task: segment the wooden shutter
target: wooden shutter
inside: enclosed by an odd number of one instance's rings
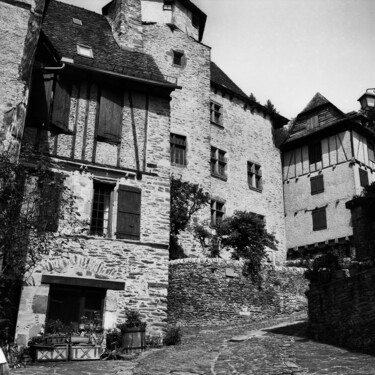
[[[319,176],[312,177],[310,180],[311,188],[311,193],[312,195],[322,193],[320,192],[324,192],[324,184],[323,175],[319,175]]]
[[[70,110],[71,84],[64,78],[60,75],[57,75],[55,81],[55,85],[53,99],[52,111],[51,120],[51,124],[56,127],[63,131],[68,131],[69,116]]]
[[[369,180],[367,171],[364,170],[360,168],[359,170],[360,184],[363,188],[364,187],[368,185],[369,185]]]
[[[375,156],[374,143],[373,143],[369,141],[367,141],[368,149],[368,157],[370,161],[375,162]]]
[[[313,229],[315,231],[325,229],[327,228],[326,212],[326,208],[324,207],[322,208],[317,209],[313,211],[312,210]]]
[[[101,92],[100,107],[98,130],[98,137],[103,139],[109,141],[117,143],[121,140],[122,116],[122,103],[123,95],[121,91],[112,89],[102,88]]]
[[[30,126],[35,126],[48,125],[51,101],[51,96],[53,83],[53,79],[54,75],[50,73],[44,74],[39,70],[33,72],[32,82],[30,94],[28,110],[26,123]]]
[[[117,230],[116,237],[126,239],[140,239],[140,224],[141,202],[141,191],[140,189],[122,185],[120,185],[118,192],[118,202],[117,225]]]

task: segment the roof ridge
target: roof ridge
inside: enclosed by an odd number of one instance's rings
[[[333,104],[321,94],[318,91],[308,103],[305,107],[297,116],[297,117],[302,114],[308,112],[321,106],[321,105],[328,104]]]

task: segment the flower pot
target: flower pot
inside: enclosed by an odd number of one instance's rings
[[[122,331],[122,345],[121,349],[124,353],[128,353],[139,352],[144,351],[146,347],[145,340],[145,328],[137,327],[127,328]]]
[[[46,336],[44,339],[46,345],[55,345],[62,344],[66,343],[66,336],[64,335],[60,335],[58,336]]]

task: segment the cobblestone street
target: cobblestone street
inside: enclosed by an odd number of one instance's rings
[[[196,327],[185,331],[182,345],[150,350],[130,361],[108,361],[53,363],[12,370],[10,374],[37,375],[45,375],[49,374],[60,375],[97,375],[101,374],[116,375],[230,375],[287,375],[316,374],[345,375],[354,374],[358,375],[375,374],[375,356],[352,352],[336,347],[315,342],[306,338],[306,320],[299,316],[288,319],[271,321],[248,325],[219,327]]]

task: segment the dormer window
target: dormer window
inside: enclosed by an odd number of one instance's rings
[[[86,46],[78,44],[77,45],[77,54],[82,56],[84,57],[93,58],[93,52],[91,47]]]
[[[173,0],[164,0],[163,10],[172,10]]]
[[[83,25],[81,20],[76,18],[72,18],[72,21],[74,24],[82,26]]]
[[[182,54],[182,52],[174,51],[173,52],[173,64],[176,65],[180,65],[181,67],[182,63],[183,52]]]

